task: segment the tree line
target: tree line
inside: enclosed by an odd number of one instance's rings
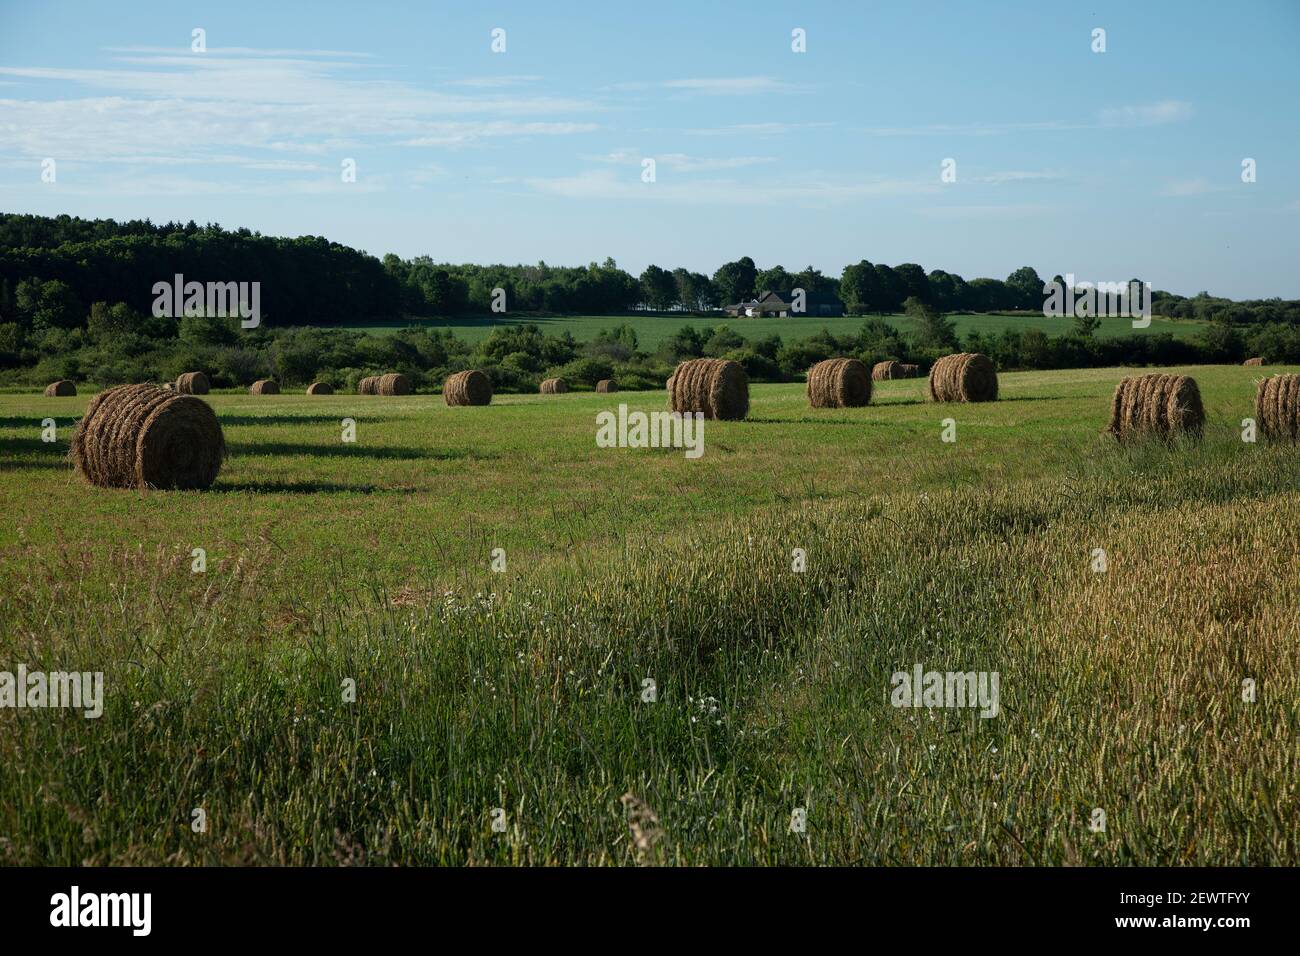
[[[846,267],[837,279],[810,266],[793,273],[778,265],[760,270],[750,256],[724,263],[711,274],[651,265],[635,277],[609,259],[584,266],[439,264],[426,256],[403,259],[390,253],[381,259],[321,237],[268,237],[246,229],[227,230],[216,224],[184,223],[0,214],[0,324],[13,323],[23,335],[86,327],[93,303],[123,304],[135,314],[149,315],[155,283],[181,273],[187,281],[255,281],[261,284],[263,314],[278,325],[332,325],[360,323],[402,315],[431,316],[493,312],[496,290],[503,290],[506,312],[613,314],[639,309],[707,313],[769,291],[803,290],[837,295],[851,314],[900,313],[911,298],[941,313],[1041,311],[1044,281],[1032,267],[1023,266],[1002,279],[972,278],[907,262],[893,266],[863,260]],[[1152,311],[1169,317],[1211,320],[1220,317],[1235,325],[1300,322],[1300,301],[1275,299],[1235,302],[1203,293],[1191,298],[1155,291]]]

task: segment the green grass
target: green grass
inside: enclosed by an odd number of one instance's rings
[[[396,320],[350,327],[377,335],[413,326],[452,330],[458,337],[472,343],[485,339],[496,326],[533,323],[552,335],[568,331],[579,341],[591,340],[601,329],[612,329],[626,323],[636,329],[641,349],[652,351],[685,325],[708,330],[724,323],[749,339],[778,334],[785,341],[798,341],[826,329],[837,335],[856,334],[861,328],[864,317],[816,318],[744,318],[659,315],[578,316],[535,316],[518,314],[498,316],[462,316],[456,318]],[[950,316],[961,336],[977,330],[982,333],[999,333],[1006,329],[1038,328],[1050,335],[1059,335],[1072,329],[1072,320],[1038,315],[961,314]],[[1195,320],[1175,320],[1154,316],[1148,329],[1134,330],[1129,319],[1103,319],[1097,336],[1114,336],[1167,333],[1179,338],[1189,338],[1202,330],[1206,324]],[[884,317],[889,323],[904,331],[913,331],[915,320],[902,314]]]
[[[924,381],[881,382],[867,409],[809,410],[799,385],[755,385],[747,422],[705,424],[705,457],[689,462],[679,450],[596,449],[594,414],[619,402],[647,411],[663,408],[663,392],[500,397],[488,408],[447,409],[437,397],[211,395],[232,453],[214,489],[199,494],[110,491],[84,486],[63,462],[70,426],[88,398],[0,397],[0,669],[105,670],[106,711],[99,721],[64,712],[0,710],[0,863],[75,863],[1284,864],[1300,863],[1297,749],[1300,637],[1300,457],[1295,449],[1239,441],[1258,369],[1196,367],[1210,420],[1202,443],[1120,448],[1100,435],[1120,369],[1004,374],[997,404],[941,407],[923,401]],[[991,721],[961,710],[896,709],[889,704],[890,676],[921,662],[926,669],[999,672],[1002,712]],[[634,848],[620,798],[629,792],[657,813],[659,837],[647,852]],[[358,444],[340,443],[341,418],[357,419]],[[43,417],[59,422],[58,444],[38,440]],[[788,832],[793,808],[807,808],[807,834]],[[957,420],[957,443],[939,441],[943,417]],[[190,572],[194,547],[207,549],[207,573]],[[1106,834],[1087,829],[1095,807],[1107,811]],[[1107,574],[1089,570],[1095,547],[1108,552]],[[190,831],[195,807],[207,810],[208,833]],[[807,550],[808,571],[791,571],[791,549]],[[506,572],[490,571],[492,549],[506,549]],[[507,832],[491,831],[494,807],[506,809]],[[1258,681],[1258,700],[1241,700],[1245,677]],[[357,681],[357,702],[341,701],[344,679]],[[645,678],[657,684],[657,702],[641,702]]]

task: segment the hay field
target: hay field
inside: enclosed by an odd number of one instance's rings
[[[1201,443],[1119,445],[1102,435],[1122,369],[1002,374],[998,402],[936,406],[925,401],[926,379],[876,382],[869,407],[809,409],[803,384],[753,386],[748,420],[705,423],[705,456],[690,462],[679,450],[597,449],[594,415],[605,408],[665,409],[665,392],[496,396],[489,407],[447,407],[440,396],[209,394],[231,454],[211,491],[152,493],[90,488],[64,463],[73,423],[92,396],[0,395],[0,669],[104,670],[105,714],[0,710],[0,863],[741,864],[1300,864],[1300,552],[1300,449],[1241,442],[1238,422],[1252,414],[1258,368],[1169,369],[1197,378],[1208,418]],[[891,707],[890,675],[921,663],[927,669],[1000,673],[1001,713]],[[957,443],[940,442],[940,419],[957,420]],[[58,421],[58,443],[39,440],[44,417]],[[356,419],[357,443],[340,442],[342,418]],[[627,807],[635,807],[645,847],[633,843]],[[207,571],[191,572],[192,548],[206,549]],[[1106,549],[1108,572],[1090,569],[1094,548]],[[807,551],[807,571],[791,571],[793,548]],[[806,833],[789,830],[794,809],[806,810]],[[1105,833],[1088,829],[1095,808],[1106,811]],[[1257,700],[1242,701],[1242,679],[1257,681]],[[194,809],[206,811],[207,832],[192,831]]]

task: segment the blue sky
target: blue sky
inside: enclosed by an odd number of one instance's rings
[[[367,250],[447,261],[585,263],[611,256],[636,274],[648,263],[706,271],[741,255],[794,269],[812,264],[831,274],[860,259],[1002,278],[1021,264],[1086,280],[1121,281],[1136,275],[1175,293],[1300,297],[1300,3],[1086,3],[520,3],[248,2],[18,3],[0,0],[0,211],[207,221],[285,235],[317,234]],[[642,183],[642,159],[656,159],[656,182]],[[1257,161],[1257,182],[1241,182],[1244,158]],[[806,30],[807,53],[791,51],[793,29]],[[341,182],[341,162],[356,160],[357,182]],[[206,53],[190,51],[195,27],[206,30]],[[1106,53],[1092,52],[1092,30],[1106,30]],[[55,159],[56,182],[41,182],[41,162]],[[505,29],[505,53],[491,51],[493,28]],[[941,182],[941,163],[956,161],[956,182]]]

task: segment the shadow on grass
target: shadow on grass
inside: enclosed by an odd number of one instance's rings
[[[20,471],[32,469],[53,470],[72,470],[73,466],[63,457],[55,458],[51,457],[46,459],[30,460],[14,459],[6,460],[0,459],[0,471]]]
[[[70,416],[58,416],[36,415],[24,417],[0,417],[0,428],[30,428],[38,431],[42,426],[42,422],[46,417],[53,418],[57,427],[61,428],[73,426],[81,418],[81,414]]]
[[[344,417],[353,417],[360,423],[372,424],[394,421],[388,417],[377,417],[355,414],[348,415],[341,411],[339,415],[267,415],[263,416],[253,415],[228,415],[218,413],[218,419],[223,426],[285,425],[306,424],[329,424],[338,425]]]
[[[232,493],[249,492],[263,494],[297,494],[308,495],[326,493],[386,494],[408,494],[412,490],[407,487],[383,487],[372,484],[347,484],[332,482],[286,482],[270,480],[260,481],[226,483],[218,481],[208,491],[218,493]]]
[[[37,438],[0,438],[0,455],[38,454],[44,457],[55,456],[63,458],[68,454],[69,448],[67,441],[51,442],[45,442]]]
[[[251,444],[231,443],[227,445],[229,456],[276,457],[306,456],[361,459],[410,460],[485,460],[500,457],[471,449],[423,449],[394,446],[374,446],[361,443],[326,443],[314,444],[277,442]]]

